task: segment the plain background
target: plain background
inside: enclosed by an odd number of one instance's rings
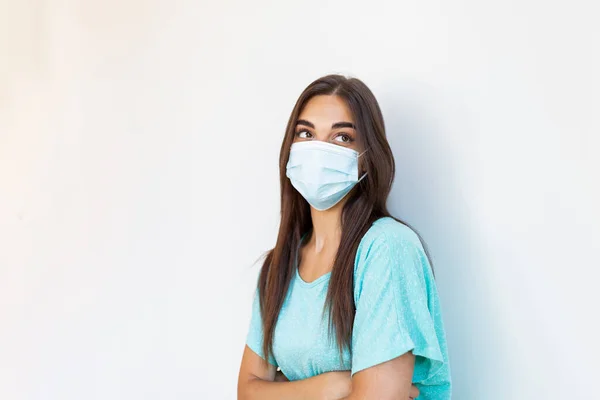
[[[598,174],[600,67],[597,9],[593,2],[521,1],[239,1],[107,0],[99,1],[1,0],[0,19],[0,397],[5,400],[156,399],[233,399],[261,255],[274,245],[279,215],[278,154],[286,122],[299,93],[315,78],[333,72],[359,77],[373,90],[382,107],[398,170],[388,208],[419,231],[432,255],[446,328],[456,400],[587,399],[595,397],[599,357],[598,290],[600,237]]]

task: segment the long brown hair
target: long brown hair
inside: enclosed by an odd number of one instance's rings
[[[345,101],[353,116],[360,143],[368,150],[362,157],[361,167],[368,173],[350,192],[342,211],[341,222],[342,234],[331,274],[324,309],[329,309],[329,336],[334,330],[341,358],[344,346],[351,352],[351,341],[355,310],[353,291],[354,286],[353,277],[355,255],[361,239],[374,221],[382,217],[391,217],[402,223],[407,224],[389,214],[386,204],[395,174],[394,158],[386,137],[383,117],[377,101],[370,89],[361,80],[337,75],[327,75],[312,82],[300,95],[289,118],[280,151],[281,219],[275,247],[267,252],[258,281],[259,296],[263,327],[263,352],[266,360],[271,353],[276,322],[295,270],[295,260],[298,254],[301,237],[306,233],[308,241],[312,233],[312,222],[309,204],[292,185],[286,175],[286,168],[297,120],[305,104],[315,95],[337,95]]]

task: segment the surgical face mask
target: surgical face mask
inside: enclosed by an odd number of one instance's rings
[[[328,209],[335,205],[361,180],[365,177],[366,173],[359,178],[358,173],[358,159],[364,152],[360,154],[355,150],[331,143],[315,140],[292,143],[289,158],[286,168],[286,175],[296,189],[306,200],[311,206],[320,211]]]

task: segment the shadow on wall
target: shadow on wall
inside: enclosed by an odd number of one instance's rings
[[[490,388],[498,385],[496,372],[502,374],[501,381],[508,382],[510,371],[502,371],[502,365],[510,365],[507,357],[508,351],[502,352],[495,333],[503,331],[495,326],[494,307],[490,298],[486,296],[486,283],[478,272],[486,266],[478,262],[481,245],[475,238],[475,219],[468,202],[473,200],[468,191],[480,184],[470,171],[467,151],[476,146],[461,146],[460,140],[465,140],[468,134],[453,135],[453,131],[470,129],[468,110],[460,105],[460,99],[445,99],[431,87],[413,82],[397,82],[377,91],[385,121],[387,135],[396,161],[396,176],[388,204],[390,213],[411,225],[420,235],[432,260],[447,338],[453,386],[453,397],[462,400],[489,398]],[[457,121],[464,121],[465,126],[455,126]],[[499,370],[491,373],[490,368]]]

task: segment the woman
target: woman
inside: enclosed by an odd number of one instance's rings
[[[451,399],[451,382],[445,335],[433,272],[423,247],[416,233],[402,222],[390,216],[386,206],[395,171],[394,159],[385,134],[383,117],[375,97],[361,80],[329,74],[311,83],[300,96],[290,116],[280,152],[281,220],[276,246],[267,253],[258,281],[251,320],[239,373],[238,400],[342,399]]]

